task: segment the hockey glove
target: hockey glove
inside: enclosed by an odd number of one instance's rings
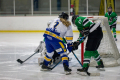
[[[69,52],[71,52],[73,47],[71,46],[73,46],[72,43],[68,43],[70,44],[67,44],[67,48]]]
[[[109,18],[109,22],[112,22],[113,20],[113,18]]]
[[[73,51],[78,49],[78,47],[80,43],[81,42],[76,41],[74,42],[73,43]]]
[[[113,26],[111,24],[110,26],[110,30],[112,30]]]
[[[90,31],[89,32],[89,28],[85,28],[87,29],[82,29],[84,30],[80,31],[81,34],[85,36],[85,35],[89,35]]]

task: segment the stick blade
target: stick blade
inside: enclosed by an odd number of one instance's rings
[[[85,72],[77,72],[77,74],[80,74],[82,76],[100,76],[100,73],[94,72],[90,73],[90,75],[89,75]]]
[[[21,64],[23,63],[23,61],[19,59],[17,59],[17,62]]]

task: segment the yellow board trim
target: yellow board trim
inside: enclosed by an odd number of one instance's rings
[[[62,42],[59,42],[59,43],[64,51],[65,53],[66,51],[66,49]]]
[[[73,37],[66,37],[66,40],[73,40]]]
[[[45,30],[0,30],[0,32],[24,32],[28,33],[33,32],[45,32]]]
[[[64,60],[68,60],[68,57],[62,57],[62,62]]]
[[[51,59],[50,59],[45,56],[46,57],[44,57],[46,61],[51,61]]]
[[[10,33],[8,32],[15,33],[36,33],[45,32],[45,30],[0,30],[0,33]],[[77,30],[73,30],[73,32],[80,32]],[[120,33],[120,31],[116,31],[116,33]]]

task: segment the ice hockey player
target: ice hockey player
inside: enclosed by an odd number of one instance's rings
[[[44,57],[46,54],[47,53],[45,44],[45,40],[44,38],[42,42],[41,40],[39,45],[34,52],[36,53],[40,53],[40,57],[38,59],[38,64],[41,65],[43,64],[44,58]],[[61,59],[60,54],[58,54],[55,50],[54,53],[50,62],[49,65],[52,65],[58,63]],[[51,21],[48,21],[47,25],[49,28],[49,26],[52,22],[52,20],[50,20]],[[63,38],[63,43],[66,44],[67,44],[66,40],[67,39]],[[70,60],[72,59],[68,57],[69,62]]]
[[[110,28],[111,29],[112,29],[115,41],[117,41],[116,34],[116,30],[117,18],[117,14],[116,13],[112,11],[112,7],[108,7],[108,11],[105,15],[106,18],[107,16]]]
[[[72,17],[72,22],[76,27],[77,25],[77,28],[80,33],[78,40],[73,43],[74,46],[79,46],[76,44],[80,44],[79,43],[79,40],[84,36],[88,36],[88,37],[85,49],[84,57],[83,68],[81,69],[77,69],[78,72],[83,72],[84,74],[84,71],[87,76],[86,72],[88,72],[88,70],[90,62],[91,57],[93,57],[96,61],[98,65],[98,66],[95,67],[100,69],[101,68],[103,69],[104,67],[103,62],[97,50],[101,42],[102,37],[103,39],[103,34],[100,26],[101,22],[99,21],[95,23],[94,23],[91,21],[86,17],[81,17],[80,15],[80,17],[75,15],[75,16]],[[84,40],[80,42],[81,44],[85,39],[84,37]],[[76,49],[74,48],[73,48],[74,50]],[[76,48],[77,50],[77,47]]]
[[[68,14],[67,14],[63,12],[59,15],[59,17],[53,20],[51,24],[50,24],[48,28],[46,28],[46,30],[43,36],[44,36],[45,40],[45,41],[47,52],[46,56],[44,57],[44,61],[42,67],[41,65],[41,70],[50,70],[50,67],[49,69],[48,65],[50,62],[54,52],[54,49],[59,55],[60,53],[61,58],[62,58],[64,70],[66,73],[66,74],[70,74],[71,73],[71,69],[69,67],[68,57],[66,53],[66,52],[68,48],[69,52],[73,51],[72,50],[72,44],[73,34],[71,24],[68,20],[69,18]],[[67,49],[66,48],[66,47],[62,40],[64,39],[62,39],[64,36],[66,36],[67,45]]]

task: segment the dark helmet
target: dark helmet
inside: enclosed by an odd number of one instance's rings
[[[112,9],[111,5],[109,8],[108,6],[108,9]]]
[[[108,13],[111,14],[112,10],[112,7],[110,7],[112,6],[108,7]],[[111,10],[109,10],[110,8]]]
[[[75,24],[75,21],[78,16],[79,18],[79,15],[76,15],[72,16],[72,23]]]
[[[63,12],[60,14],[59,13],[59,18],[62,18],[68,20],[69,19],[69,15],[67,13]]]

